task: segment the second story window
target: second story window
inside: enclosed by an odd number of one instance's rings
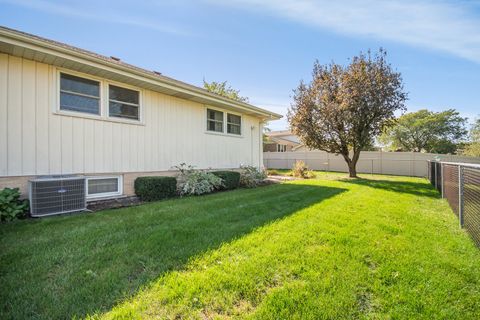
[[[65,110],[100,115],[100,82],[67,74],[61,73],[60,78],[60,109]]]
[[[109,117],[116,117],[134,120],[139,120],[139,110],[140,106],[139,95],[139,91],[129,89],[120,87],[113,85],[109,85]]]
[[[207,109],[207,130],[210,131],[219,132],[223,132],[223,119],[224,117],[223,112],[217,111],[218,110]]]

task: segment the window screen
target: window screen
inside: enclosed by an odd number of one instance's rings
[[[119,191],[119,179],[117,178],[90,178],[92,179],[88,179],[88,195],[102,196],[100,195],[102,194],[109,194],[118,193]]]
[[[241,135],[241,117],[237,115],[231,114],[227,114],[227,133]]]
[[[96,81],[75,76],[67,74],[61,73],[60,80],[60,109],[91,114],[100,114],[100,83]]]
[[[210,109],[207,109],[207,131],[223,132],[223,112],[218,111]]]
[[[109,85],[109,116],[136,120],[139,120],[139,110],[140,106],[139,101],[139,92],[137,91],[112,85]]]

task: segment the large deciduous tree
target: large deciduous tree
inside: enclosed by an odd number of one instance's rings
[[[390,64],[386,60],[386,52],[381,49],[374,56],[369,52],[360,54],[352,59],[350,65],[344,66],[334,63],[322,65],[317,61],[314,66],[311,82],[307,84],[302,81],[294,93],[294,101],[288,113],[288,119],[293,133],[300,137],[302,143],[311,149],[319,149],[330,153],[341,154],[348,165],[350,177],[357,177],[356,166],[361,152],[371,144],[372,139],[381,133],[394,119],[394,113],[399,110],[404,111],[407,95],[404,91],[400,73],[393,70]]]
[[[213,82],[208,82],[204,80],[203,81],[203,85],[206,90],[213,93],[235,100],[242,102],[248,103],[249,101],[248,97],[244,97],[240,95],[240,91],[238,90],[233,89],[230,85],[228,85],[227,81],[219,82],[211,81]]]
[[[388,128],[380,138],[380,141],[386,144],[392,149],[397,150],[419,152],[446,153],[455,153],[458,143],[464,139],[467,133],[465,126],[467,119],[461,117],[457,111],[453,109],[446,110],[441,112],[435,112],[424,109],[418,111],[405,114],[398,118],[395,125]]]
[[[470,156],[479,157],[480,157],[480,117],[476,119],[476,120],[472,126],[470,132],[470,142],[465,148],[463,152],[463,154]]]

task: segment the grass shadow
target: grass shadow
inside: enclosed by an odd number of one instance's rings
[[[436,189],[428,183],[408,181],[379,180],[375,179],[366,179],[362,178],[354,179],[347,178],[349,179],[338,179],[341,181],[347,183],[354,184],[396,192],[402,193],[406,193],[418,196],[430,197],[435,198],[440,198],[440,195]]]
[[[133,295],[140,289],[170,270],[181,270],[190,259],[204,252],[217,248],[222,244],[243,236],[262,226],[292,214],[299,210],[339,194],[346,189],[302,184],[280,184],[254,189],[232,191],[205,196],[163,201],[130,208],[103,211],[97,213],[18,222],[0,227],[0,285],[0,319],[17,318],[69,318],[107,311],[116,304]]]

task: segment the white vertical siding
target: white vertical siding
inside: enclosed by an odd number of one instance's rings
[[[8,94],[7,96],[8,88],[8,56],[5,54],[0,54],[0,176],[5,176],[8,172],[8,140],[8,114],[7,110],[8,106]]]
[[[210,134],[206,133],[205,105],[147,90],[143,92],[144,125],[120,123],[94,119],[55,114],[56,92],[56,76],[53,66],[15,57],[0,53],[0,176],[11,176],[80,173],[112,173],[152,171],[165,171],[182,162],[194,165],[198,168],[235,168],[242,164],[258,165],[261,161],[261,139],[259,119],[244,115],[242,119],[242,137]]]
[[[42,64],[36,64],[35,86],[36,98],[36,140],[35,144],[36,150],[36,174],[39,174],[49,172],[49,116],[50,112],[49,103],[49,69],[48,65]]]

